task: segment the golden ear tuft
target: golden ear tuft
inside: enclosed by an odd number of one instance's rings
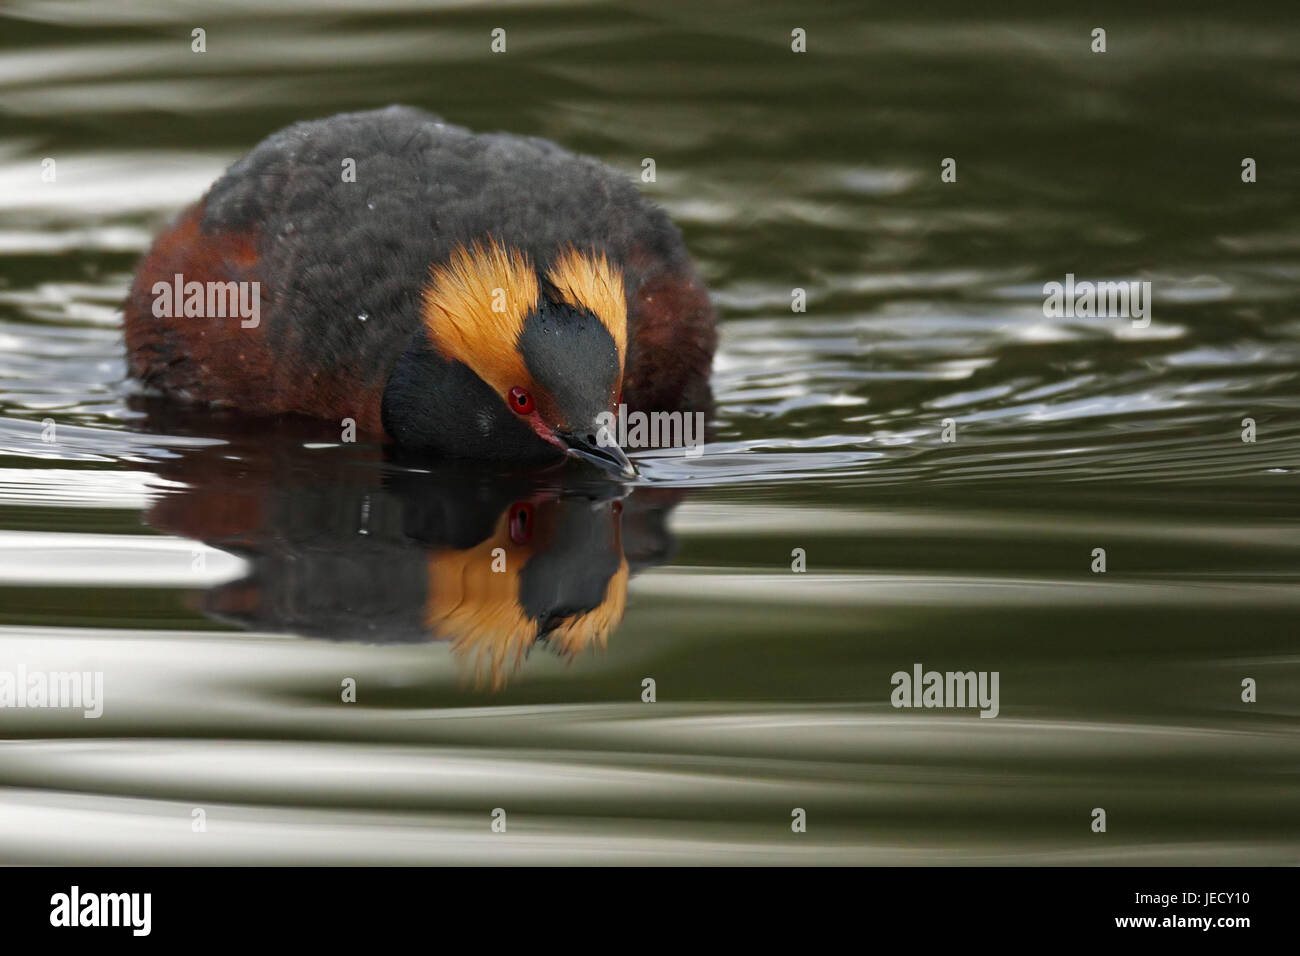
[[[568,305],[584,308],[594,314],[605,326],[616,344],[621,362],[626,358],[627,318],[625,288],[621,272],[613,267],[603,253],[585,255],[570,247],[556,259],[548,273],[548,279]]]
[[[526,319],[536,306],[540,295],[537,275],[529,259],[519,251],[503,247],[492,239],[485,245],[477,241],[468,248],[457,246],[445,263],[431,267],[430,281],[424,289],[422,317],[433,344],[445,358],[462,362],[501,393],[531,380],[515,346]]]

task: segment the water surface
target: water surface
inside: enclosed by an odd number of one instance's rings
[[[901,13],[843,4],[704,9],[698,4],[521,4],[485,11],[454,3],[96,4],[16,0],[0,20],[0,670],[104,672],[104,717],[53,710],[0,710],[0,862],[1295,863],[1300,845],[1299,499],[1300,437],[1300,30],[1289,4],[1157,19],[1108,3],[1084,16],[1027,8],[991,19],[956,3]],[[637,176],[652,157],[657,181],[640,185],[679,223],[720,310],[716,434],[701,457],[649,453],[630,489],[567,474],[537,479],[407,467],[373,449],[289,426],[273,431],[152,403],[124,382],[120,306],[135,262],[157,229],[260,138],[288,122],[396,102],[425,107],[466,126],[545,136]],[[891,675],[914,665],[1000,672],[1000,715],[890,707]],[[1042,285],[1066,276],[1152,282],[1152,321],[1044,317]],[[493,546],[525,573],[482,574]],[[525,605],[549,623],[542,638],[516,612]],[[1089,30],[1107,27],[1108,53],[1090,53]],[[488,51],[493,27],[507,28],[507,53]],[[808,53],[790,52],[792,28],[808,30]],[[1241,182],[1242,158],[1258,161],[1258,183]],[[207,30],[207,53],[190,52],[192,28]],[[807,810],[807,833],[791,832],[792,809]],[[1095,807],[1107,809],[1107,833],[1089,829]],[[945,157],[957,159],[957,182],[940,182]],[[490,830],[492,809],[507,811],[507,833]]]

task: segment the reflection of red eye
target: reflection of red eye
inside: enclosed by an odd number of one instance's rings
[[[533,506],[528,503],[517,503],[511,507],[509,519],[509,529],[511,540],[518,545],[526,544],[531,539],[533,520]]]
[[[531,394],[522,388],[516,386],[511,388],[509,395],[509,402],[510,406],[515,413],[521,415],[526,415],[531,414],[534,409],[534,403]]]

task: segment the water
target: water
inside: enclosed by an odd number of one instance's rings
[[[49,709],[0,711],[0,862],[444,862],[1295,863],[1300,845],[1297,618],[1300,601],[1300,183],[1300,28],[1286,3],[1152,19],[1113,3],[1082,17],[1027,8],[990,21],[957,4],[903,14],[769,2],[763,10],[529,4],[489,11],[407,2],[117,6],[17,0],[0,20],[0,670],[104,672],[104,716]],[[700,458],[646,455],[635,488],[403,468],[372,448],[158,406],[123,382],[120,305],[135,261],[157,229],[260,137],[291,120],[406,101],[472,127],[546,136],[637,175],[650,156],[658,179],[641,187],[675,216],[711,288],[722,320],[716,436]],[[1000,715],[890,707],[892,673],[925,668],[1000,672]],[[1152,322],[1043,316],[1042,285],[1066,277],[1152,281]],[[551,610],[589,609],[539,644],[520,630],[511,587]],[[532,580],[480,574],[488,544],[536,564]],[[495,26],[508,28],[507,54],[487,52]],[[1107,27],[1109,53],[1088,51],[1095,25]],[[808,30],[808,54],[789,52],[792,27]],[[207,29],[207,53],[190,52],[193,27]],[[939,181],[943,158],[957,159],[957,183]],[[1258,183],[1240,181],[1245,156],[1258,161]],[[807,290],[807,313],[791,313],[792,288]],[[807,811],[807,833],[791,833],[792,809]],[[507,833],[490,831],[492,809],[507,811]],[[1095,807],[1107,810],[1107,833],[1090,831]],[[1258,701],[1242,702],[1242,679],[1257,681]]]

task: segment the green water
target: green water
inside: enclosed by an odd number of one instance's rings
[[[1171,19],[1113,2],[1058,15],[1039,3],[985,15],[953,2],[915,10],[872,5],[528,4],[489,9],[421,3],[76,4],[20,0],[0,11],[0,671],[102,671],[104,714],[0,708],[0,862],[1295,863],[1299,846],[1300,614],[1300,20],[1289,3],[1184,7]],[[295,120],[395,102],[422,106],[468,127],[545,136],[624,170],[679,223],[720,313],[716,433],[700,457],[646,453],[633,488],[404,469],[373,448],[159,407],[123,382],[120,306],[135,262],[157,229],[264,135]],[[512,632],[491,578],[473,578],[456,608],[431,601],[432,581],[467,574],[470,525],[495,542],[519,502],[533,506],[538,536],[521,549],[557,608],[576,593],[605,595],[604,614],[540,644]],[[891,707],[892,674],[928,669],[999,673],[999,712]],[[1066,278],[1151,281],[1151,320],[1044,316],[1043,285]],[[1095,26],[1107,28],[1107,53],[1089,50]],[[494,27],[507,29],[506,53],[489,50]],[[807,30],[807,53],[790,51],[793,28]],[[1257,183],[1242,183],[1242,158],[1257,161]],[[207,53],[191,52],[193,28],[205,28]]]

